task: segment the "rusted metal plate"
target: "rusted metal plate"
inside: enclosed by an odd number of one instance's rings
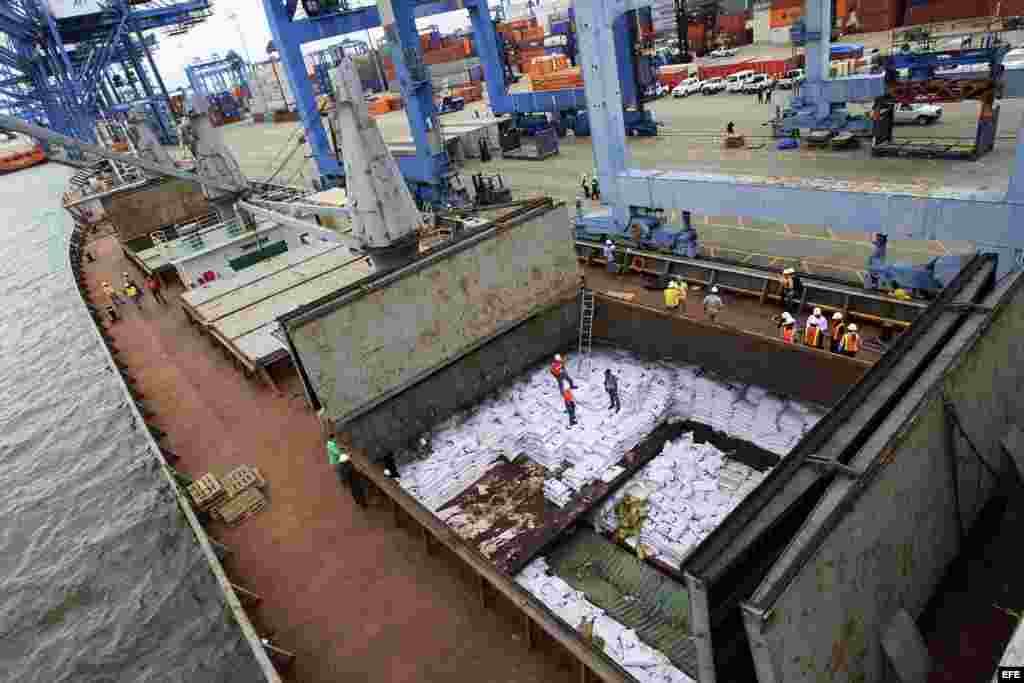
[[[438,517],[447,518],[450,527],[477,549],[505,574],[514,575],[550,547],[569,529],[627,481],[642,467],[661,452],[665,442],[679,437],[686,427],[683,423],[661,425],[618,462],[623,471],[610,482],[596,481],[586,485],[566,506],[559,508],[544,498],[543,481],[552,476],[545,468],[522,457],[513,462],[499,463],[439,510]],[[455,507],[460,512],[449,516]]]

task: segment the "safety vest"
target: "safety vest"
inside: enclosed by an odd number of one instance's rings
[[[831,326],[831,333],[832,339],[837,340],[841,339],[845,332],[845,324],[841,321],[833,322]]]
[[[788,343],[792,343],[794,339],[795,325],[791,323],[787,323],[782,326],[782,337],[784,341]]]
[[[557,378],[560,377],[562,370],[562,363],[558,361],[553,361],[550,370],[553,376]]]
[[[574,400],[573,396],[569,388],[566,388],[563,393],[563,397],[566,402],[569,403],[573,402]]]
[[[669,287],[664,290],[664,299],[666,307],[674,308],[679,305],[680,293],[678,289],[674,287]]]
[[[859,350],[860,341],[859,334],[855,332],[849,332],[844,335],[842,341],[841,350],[853,353],[857,353]]]
[[[816,346],[818,342],[818,338],[821,330],[816,325],[812,324],[806,326],[804,336],[805,344],[809,346]]]

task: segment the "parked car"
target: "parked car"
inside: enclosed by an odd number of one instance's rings
[[[729,93],[738,93],[742,92],[744,83],[747,79],[755,74],[755,72],[751,70],[744,70],[728,75],[725,80],[725,90]]]
[[[777,85],[780,89],[791,89],[805,80],[805,74],[804,70],[799,68],[787,71],[783,78],[778,80]]]
[[[754,74],[743,81],[741,88],[742,93],[751,94],[769,89],[775,84],[775,80],[764,74]]]
[[[738,54],[738,49],[734,48],[718,48],[710,53],[710,58],[724,58],[734,56]]]
[[[1017,69],[1024,68],[1024,48],[1020,48],[1009,51],[1003,59],[1003,67],[1011,69]]]
[[[910,105],[905,103],[897,106],[894,112],[894,123],[915,123],[919,125],[928,125],[940,120],[942,113],[942,108],[935,105],[915,103]]]
[[[703,81],[701,84],[700,92],[704,95],[711,95],[719,93],[725,90],[725,81],[719,77]]]
[[[697,77],[692,77],[684,80],[677,85],[672,91],[672,96],[676,98],[685,97],[695,93],[700,92],[700,87],[702,83]]]

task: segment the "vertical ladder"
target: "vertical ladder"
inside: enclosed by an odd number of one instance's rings
[[[584,287],[581,291],[580,325],[579,340],[579,363],[578,368],[581,373],[589,368],[590,360],[589,356],[592,348],[592,327],[595,307],[593,291]]]

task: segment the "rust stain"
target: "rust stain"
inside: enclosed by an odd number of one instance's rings
[[[853,659],[859,659],[864,655],[865,651],[863,639],[863,625],[860,617],[853,615],[842,626],[840,639],[833,644],[832,655],[830,662],[829,671],[834,675],[841,672],[848,672]]]

